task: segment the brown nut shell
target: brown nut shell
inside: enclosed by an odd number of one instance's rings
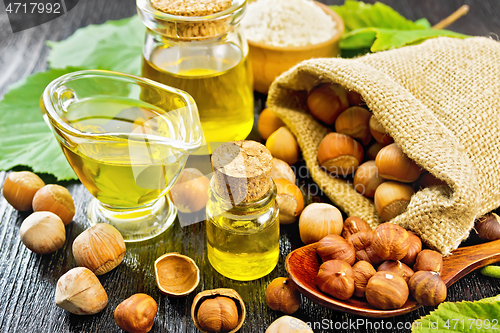
[[[435,306],[441,303],[446,299],[447,293],[447,288],[445,284],[438,273],[429,271],[417,271],[412,277],[409,281],[408,285],[413,296],[418,303],[428,306]]]
[[[280,224],[289,224],[294,222],[301,213],[304,208],[304,202],[303,195],[299,188],[294,184],[283,178],[274,179],[277,191],[276,201],[279,207],[279,220]]]
[[[26,171],[19,172],[11,172],[6,178],[2,188],[2,193],[7,202],[17,210],[24,211],[31,210],[33,198],[38,190],[45,186],[45,184],[42,179],[32,172]]]
[[[59,216],[66,226],[72,221],[75,214],[75,205],[70,193],[65,187],[59,185],[49,184],[38,190],[33,198],[32,206],[34,211],[49,211]]]
[[[443,260],[442,256],[439,252],[427,249],[423,250],[417,255],[415,263],[413,267],[414,271],[433,271],[441,274],[443,269]]]
[[[353,295],[355,290],[354,279],[354,271],[348,263],[342,260],[330,260],[323,263],[320,267],[317,275],[315,279],[315,283],[321,291],[341,300],[347,300]]]
[[[181,213],[191,213],[199,211],[205,207],[208,200],[208,192],[210,181],[201,171],[195,168],[184,168],[175,184],[171,189],[169,193],[174,204]]]
[[[382,263],[377,269],[377,271],[381,271],[390,272],[396,274],[398,274],[405,279],[406,283],[413,276],[414,272],[412,269],[405,264],[398,260],[394,261],[390,260]]]
[[[410,246],[410,239],[407,231],[403,228],[397,225],[390,223],[382,223],[374,231],[371,245],[375,253],[381,258],[385,260],[399,260],[405,257]]]
[[[407,253],[407,254],[401,261],[407,265],[412,266],[415,262],[416,258],[418,254],[422,249],[422,244],[421,239],[412,232],[411,231],[407,231],[409,235],[410,239],[410,247]]]
[[[366,298],[369,304],[376,308],[386,310],[399,308],[404,305],[408,298],[409,294],[408,286],[405,280],[399,275],[387,272],[377,272],[368,282],[365,292]]]
[[[304,209],[299,218],[299,232],[301,240],[305,244],[310,244],[319,241],[326,236],[332,234],[340,235],[343,228],[343,219],[342,214],[339,209],[332,205],[324,203],[312,203]]]
[[[385,129],[382,125],[375,117],[376,116],[372,116],[370,119],[369,124],[370,131],[373,137],[377,142],[383,146],[386,146],[394,142],[393,138],[387,133]]]
[[[359,193],[367,197],[373,198],[378,187],[381,184],[386,181],[378,174],[378,169],[375,164],[375,161],[371,160],[360,165],[356,171],[353,181],[354,189]]]
[[[312,329],[309,328],[308,324],[297,318],[289,316],[282,316],[274,321],[266,330],[265,333],[289,333],[287,332],[294,333],[314,333]],[[296,326],[296,329],[291,329],[292,325]]]
[[[385,221],[389,221],[395,217],[405,212],[409,204],[414,191],[411,186],[392,181],[388,181],[379,185],[376,190],[374,196],[374,201],[376,210],[380,217]]]
[[[61,248],[64,244],[66,239],[66,232],[64,224],[58,216],[50,212],[34,212],[25,219],[21,225],[19,232],[21,240],[26,247],[37,254],[46,254],[54,252]]]
[[[300,306],[301,301],[300,294],[297,289],[295,283],[291,279],[282,277],[278,277],[269,284],[266,289],[266,302],[269,307],[273,310],[282,312],[286,314],[292,314],[298,310]]]
[[[60,277],[57,283],[55,295],[55,300],[57,306],[74,314],[81,315],[88,315],[97,313],[104,309],[107,304],[108,300],[107,294],[96,275],[87,268],[83,267],[77,267],[70,270]]]
[[[189,257],[173,252],[175,253],[168,253],[161,256],[155,261],[155,275],[157,286],[163,294],[174,297],[181,297],[189,294],[196,289],[200,280],[200,271],[194,260]]]
[[[393,143],[381,149],[377,155],[375,161],[376,167],[377,165],[379,175],[385,179],[408,183],[415,182],[420,177],[421,169],[414,161],[407,157],[396,143]]]
[[[348,237],[348,242],[352,244],[355,250],[355,255],[357,260],[363,260],[368,262],[375,266],[381,263],[383,259],[376,255],[371,244],[372,244],[373,232],[371,229],[366,231],[360,231]]]
[[[363,231],[371,231],[371,229],[368,223],[360,218],[355,216],[351,217],[349,217],[344,221],[342,235],[345,239],[347,239],[353,234]]]
[[[242,298],[235,290],[226,288],[220,288],[218,289],[202,291],[196,295],[193,301],[191,309],[191,317],[197,329],[204,333],[221,332],[233,333],[239,330],[243,324],[246,316],[246,309]],[[233,316],[234,309],[231,303],[226,300],[223,300],[223,298],[227,298],[235,304],[237,317],[236,318],[236,326],[230,330],[221,331],[223,330],[205,330],[200,324],[200,320],[211,323],[217,327],[222,320],[221,315],[221,299],[219,299],[215,302],[211,302],[205,307],[201,307],[207,300],[211,301],[220,297],[222,298],[222,304],[226,310],[223,314]],[[234,323],[234,318],[227,318],[230,323]],[[199,314],[200,310],[204,310],[205,313]]]
[[[331,175],[338,176],[348,176],[354,173],[362,161],[364,153],[362,145],[357,142],[357,141],[346,135],[338,133],[328,133],[322,140],[318,148],[318,154],[317,156],[319,164]]]
[[[351,106],[340,114],[337,118],[335,122],[335,132],[343,134],[348,135],[353,138],[357,139],[363,143],[363,145],[367,145],[370,141],[372,137],[370,132],[369,125],[369,121],[371,117],[371,112],[366,109],[362,107],[356,106]]]
[[[376,272],[373,266],[367,261],[362,260],[357,262],[352,267],[354,274],[354,281],[355,289],[354,296],[359,297],[364,297],[365,295],[366,286],[369,280]]]
[[[479,238],[492,241],[494,240],[500,239],[500,218],[496,213],[491,213],[482,217],[476,222],[475,229],[477,232]]]
[[[151,296],[141,293],[133,295],[119,304],[115,309],[114,314],[114,318],[117,325],[123,330],[130,333],[148,333],[152,328],[157,311],[157,303]]]
[[[99,223],[94,226],[84,231],[74,240],[72,248],[74,258],[79,266],[87,267],[97,275],[101,275],[110,271],[120,264],[124,257],[126,250],[124,239],[118,230],[110,224],[104,223]]]
[[[353,245],[351,244],[341,236],[332,234],[325,237],[318,242],[316,249],[317,253],[321,258],[323,262],[330,260],[341,260],[345,261],[350,265],[354,264],[356,257],[355,251]]]

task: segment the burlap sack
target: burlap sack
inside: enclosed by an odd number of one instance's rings
[[[330,177],[320,169],[317,160],[317,149],[327,130],[307,113],[306,100],[307,92],[320,83],[335,82],[360,93],[369,108],[406,154],[418,164],[438,178],[446,182],[449,186],[437,186],[418,191],[412,198],[406,212],[390,221],[415,232],[428,245],[446,255],[459,246],[462,240],[467,238],[476,218],[500,206],[500,43],[487,38],[464,39],[440,38],[429,40],[419,45],[368,55],[355,59],[316,59],[303,62],[288,71],[275,80],[269,91],[268,104],[277,113],[296,136],[313,179],[331,200],[336,205],[350,216],[359,216],[369,222],[372,228],[381,222],[375,210],[373,202],[359,194],[343,180]]]

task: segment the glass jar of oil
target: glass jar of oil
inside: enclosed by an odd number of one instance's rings
[[[207,248],[208,259],[213,267],[221,274],[235,280],[248,281],[260,278],[271,272],[277,264],[279,256],[279,210],[276,200],[276,187],[270,176],[272,165],[272,156],[265,146],[255,141],[235,141],[222,144],[212,154],[213,173],[206,210],[207,214],[206,226]]]
[[[215,149],[217,142],[225,142],[244,139],[252,130],[254,119],[253,94],[253,81],[248,54],[248,46],[238,26],[246,7],[246,0],[204,0],[199,4],[194,0],[182,1],[148,0],[137,0],[138,13],[148,29],[143,50],[143,59],[142,76],[188,92],[196,101],[206,142]]]

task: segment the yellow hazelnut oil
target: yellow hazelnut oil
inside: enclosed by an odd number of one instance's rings
[[[147,58],[143,59],[142,75],[153,80],[188,92],[194,99],[198,108],[203,132],[207,143],[226,142],[233,140],[241,140],[247,137],[253,127],[254,117],[253,79],[248,56],[244,56],[239,48],[230,44],[222,44],[208,51],[201,45],[197,47],[178,47],[167,45],[154,49]]]
[[[165,192],[184,165],[187,155],[181,144],[167,146],[154,140],[158,135],[170,138],[176,134],[171,131],[178,129],[180,121],[175,112],[167,112],[151,104],[139,100],[120,97],[95,97],[83,99],[69,105],[62,119],[64,123],[85,134],[90,139],[73,142],[67,145],[61,144],[64,154],[78,177],[95,198],[105,205],[113,207],[128,208],[139,207],[155,200]],[[154,134],[142,140],[128,140],[134,134]],[[109,140],[105,139],[107,133],[118,134]],[[102,136],[99,140],[92,140],[92,133]]]
[[[207,214],[206,229],[208,258],[213,268],[223,275],[234,280],[247,281],[258,279],[270,273],[277,264],[279,257],[279,227],[278,208],[275,198],[275,186],[266,196],[256,201],[234,206],[220,198],[215,191],[210,191],[210,198],[207,204]]]

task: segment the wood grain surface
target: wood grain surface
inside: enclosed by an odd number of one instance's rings
[[[280,242],[280,260],[275,270],[265,278],[245,283],[233,281],[223,277],[212,269],[206,257],[204,223],[200,223],[183,228],[177,223],[168,231],[152,241],[129,245],[124,261],[118,268],[99,278],[109,296],[109,304],[101,313],[90,316],[79,316],[70,314],[55,306],[54,293],[57,278],[76,265],[70,249],[75,237],[88,226],[85,211],[91,196],[79,182],[63,183],[68,187],[75,200],[77,211],[74,222],[67,227],[67,241],[65,246],[54,254],[46,255],[37,255],[26,249],[19,239],[19,225],[30,212],[18,213],[0,196],[0,332],[120,332],[113,319],[114,308],[123,300],[135,293],[142,292],[149,294],[158,302],[159,309],[152,332],[197,332],[190,317],[190,306],[196,293],[203,290],[221,287],[235,288],[241,295],[247,307],[247,319],[240,332],[256,333],[265,331],[270,323],[283,314],[268,309],[264,299],[266,285],[275,277],[286,276],[284,261],[290,251],[301,246],[297,224],[282,227]],[[111,20],[128,17],[136,13],[135,2],[131,0],[81,0],[77,6],[62,17],[37,27],[13,34],[9,25],[3,2],[0,2],[0,99],[7,90],[8,86],[29,75],[47,69],[46,59],[49,49],[45,44],[45,40],[61,40],[70,36],[78,28]],[[451,26],[451,30],[473,35],[492,36],[497,39],[500,32],[500,14],[497,0],[382,0],[412,20],[426,17],[433,25],[466,2],[471,8],[469,14]],[[316,326],[313,332],[409,332],[408,324],[428,313],[434,308],[424,307],[406,315],[382,320],[370,319],[366,321],[361,317],[328,309],[312,302],[304,297],[301,307],[295,316]],[[188,297],[178,299],[166,297],[160,293],[155,284],[153,264],[157,257],[172,250],[189,256],[195,260],[201,269],[201,282],[196,291]],[[485,277],[473,271],[449,288],[447,301],[475,300],[500,294],[500,283],[496,279]],[[256,112],[260,111],[264,105],[265,96],[256,93]],[[0,171],[0,185],[4,181],[6,173]],[[328,4],[338,4],[343,1],[323,1]],[[335,325],[343,325],[339,328],[335,330]]]

